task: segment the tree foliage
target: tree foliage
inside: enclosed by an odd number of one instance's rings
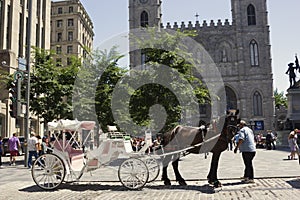
[[[179,72],[181,78],[187,81],[193,88],[194,95],[197,97],[197,103],[201,104],[209,102],[210,99],[208,91],[202,83],[200,79],[193,74],[194,61],[192,57],[188,52],[188,47],[184,46],[180,41],[185,37],[191,36],[191,32],[184,33],[178,32],[175,34],[164,34],[160,35],[155,33],[154,29],[150,29],[146,30],[149,31],[150,38],[137,37],[134,42],[137,43],[141,50],[146,56],[145,68],[150,68],[156,70],[160,69],[163,66],[167,66]],[[186,89],[182,88],[182,84],[176,84],[178,77],[169,73],[161,74],[156,74],[146,70],[143,72],[135,72],[140,76],[144,76],[151,77],[152,83],[147,84],[137,89],[132,95],[130,106],[131,117],[133,118],[135,122],[141,126],[149,126],[151,123],[151,117],[149,111],[154,106],[158,104],[162,106],[167,115],[165,125],[161,130],[157,130],[156,127],[150,127],[155,130],[165,132],[179,123],[183,112],[182,108],[174,91],[181,91],[181,96],[185,96]],[[163,85],[157,83],[161,80],[170,80],[171,76],[172,88],[174,89],[171,90]],[[190,101],[194,101],[191,98]]]
[[[53,59],[53,53],[43,49],[34,48],[34,63],[32,71],[30,75],[31,79],[30,102],[30,111],[32,112],[41,118],[43,118],[46,123],[55,119],[72,119],[72,102],[71,104],[72,91],[77,72],[80,66],[80,62],[77,58],[72,58],[72,64],[65,66],[57,66]]]
[[[84,61],[84,65],[79,71],[77,78],[76,87],[74,92],[73,101],[75,115],[78,120],[95,120],[97,119],[101,126],[104,131],[108,130],[106,129],[107,125],[113,125],[115,122],[112,112],[111,107],[111,99],[115,86],[119,80],[126,72],[128,71],[118,65],[118,62],[123,56],[116,51],[117,47],[114,47],[108,51],[106,50],[101,50],[97,49]]]
[[[277,88],[276,88],[274,92],[275,103],[275,107],[278,108],[280,108],[280,106],[283,106],[287,108],[288,104],[287,103],[287,98],[284,94],[284,92],[279,92]]]

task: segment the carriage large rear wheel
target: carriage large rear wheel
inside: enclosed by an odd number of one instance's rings
[[[44,154],[37,158],[32,167],[32,177],[37,186],[45,190],[52,190],[56,188],[63,182],[65,175],[65,167],[63,161],[57,156],[53,154]]]
[[[132,190],[135,189],[140,189],[147,183],[149,175],[149,173],[148,169],[146,165],[142,160],[134,158],[130,158],[126,160],[119,166],[118,175],[120,182],[127,188]]]

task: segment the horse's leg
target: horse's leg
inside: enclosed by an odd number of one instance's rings
[[[172,163],[173,169],[175,174],[176,180],[177,182],[178,180],[179,185],[187,185],[185,181],[182,177],[179,171],[178,166],[179,162],[179,158],[178,158],[173,162]]]
[[[214,151],[213,154],[211,162],[210,169],[209,173],[207,177],[208,181],[210,184],[214,184],[215,187],[217,187],[221,186],[221,183],[218,181],[217,174],[219,159],[221,154],[222,153],[218,151]]]
[[[171,185],[171,182],[169,178],[168,179],[167,171],[168,165],[171,159],[171,156],[165,156],[165,159],[164,157],[162,162],[163,164],[162,179],[163,182],[164,180],[164,185]]]

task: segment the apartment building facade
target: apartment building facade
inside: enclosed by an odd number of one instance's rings
[[[32,0],[31,5],[29,0],[0,0],[0,66],[1,70],[13,74],[18,66],[18,58],[25,58],[27,49],[31,46],[35,46],[41,48],[50,49],[50,23],[51,0],[40,0],[36,1]],[[9,105],[10,103],[8,90],[6,89],[6,85],[1,82],[0,85],[0,135],[3,137],[8,137],[16,132],[23,136],[24,132],[24,118],[21,117],[17,124],[15,119],[10,117],[9,112]],[[38,121],[33,119],[30,125],[36,130],[41,128]],[[29,24],[29,10],[31,10],[32,16],[32,20]],[[30,35],[31,41],[31,45],[27,44],[27,37]],[[30,30],[31,34],[28,34]]]
[[[92,49],[93,43],[94,34],[93,29],[93,24],[88,14],[83,6],[79,0],[66,0],[64,1],[53,1],[51,4],[51,48],[56,54],[55,58],[57,63],[63,66],[71,63],[71,57],[73,56],[78,57],[83,59],[87,56],[88,51]]]

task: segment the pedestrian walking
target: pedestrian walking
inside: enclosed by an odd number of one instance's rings
[[[4,154],[4,150],[3,145],[2,138],[0,135],[0,168],[2,168],[2,155]]]
[[[277,149],[276,148],[276,147],[277,133],[274,134],[271,130],[272,141],[271,139],[271,142],[273,150]]]
[[[13,135],[8,141],[8,145],[10,153],[10,164],[8,165],[12,165],[15,166],[16,157],[18,154],[18,150],[20,146],[20,142],[17,136],[16,137],[16,133],[13,133]]]
[[[272,141],[274,136],[273,135],[271,131],[272,130],[268,130],[267,132],[266,139],[266,148],[267,150],[271,150],[272,148]]]
[[[38,140],[38,149],[37,147],[38,151],[38,156],[42,155],[43,154],[42,145],[42,139],[40,135],[36,135],[36,137]]]
[[[288,137],[288,141],[290,149],[290,156],[289,154],[288,159],[292,160],[296,159],[296,154],[298,154],[298,159],[300,159],[299,156],[299,148],[297,142],[297,133],[298,129],[293,129],[295,130],[291,131]],[[300,160],[299,161],[300,163]]]
[[[38,156],[38,149],[39,144],[38,139],[34,134],[35,133],[31,133],[30,136],[32,136],[28,139],[28,143],[27,141],[28,146],[27,146],[29,154],[28,159],[28,168],[31,168],[32,164],[32,156],[34,156],[36,160]]]
[[[256,152],[256,148],[254,136],[253,131],[249,128],[244,120],[241,120],[239,124],[239,129],[240,127],[239,134],[239,140],[238,144],[234,150],[234,153],[237,153],[238,148],[242,153],[242,157],[244,162],[245,168],[244,172],[243,181],[241,182],[248,183],[254,183],[254,170],[252,162],[255,156]]]

